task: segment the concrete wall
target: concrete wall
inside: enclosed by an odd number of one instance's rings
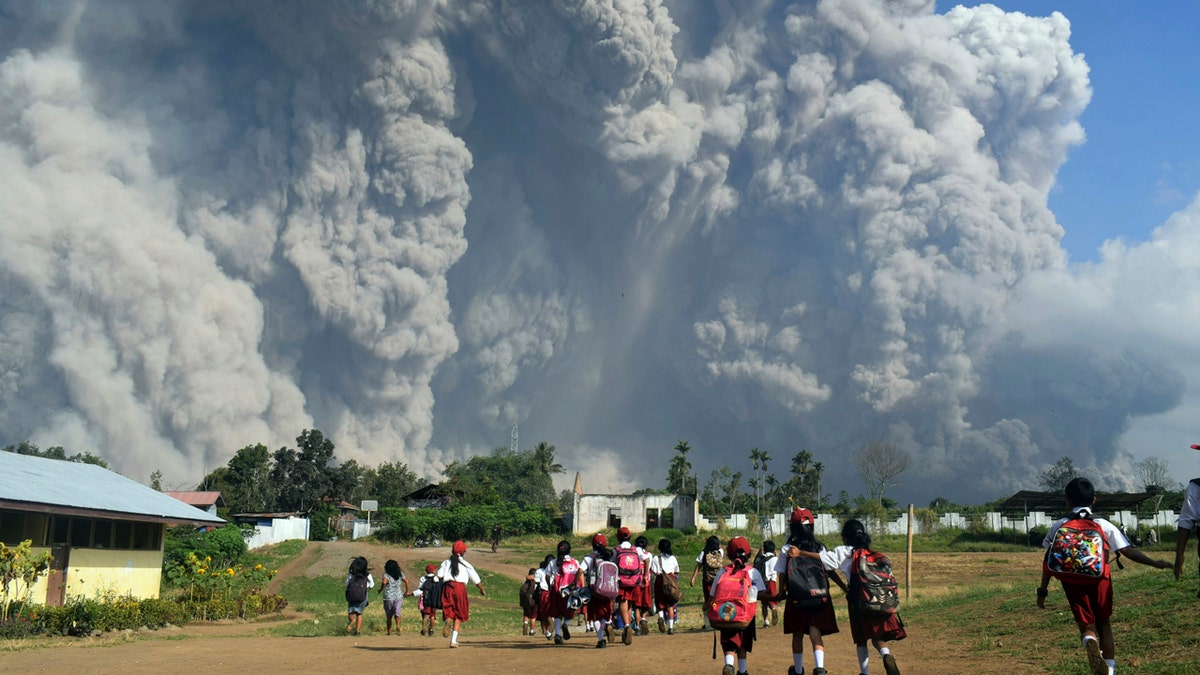
[[[131,596],[138,599],[159,598],[163,556],[162,550],[147,551],[139,550],[113,550],[82,548],[71,549],[67,574],[66,594],[68,598],[77,597]]]
[[[246,540],[249,550],[294,539],[308,540],[309,536],[309,521],[306,517],[273,518],[270,525],[257,524],[252,536]]]
[[[591,534],[612,527],[610,515],[633,533],[644,532],[647,528],[649,516],[657,516],[659,528],[663,526],[662,515],[663,509],[672,509],[673,515],[671,526],[677,529],[696,527],[698,514],[696,498],[690,495],[583,495],[575,494],[572,524],[572,532],[577,535]]]

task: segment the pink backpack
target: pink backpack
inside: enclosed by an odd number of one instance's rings
[[[634,548],[618,548],[616,555],[616,565],[618,569],[619,583],[621,588],[629,589],[641,586],[642,578],[642,564],[640,556]]]
[[[715,628],[722,630],[743,630],[753,623],[756,615],[757,603],[749,600],[752,581],[750,574],[751,567],[745,567],[736,571],[733,566],[727,566],[715,582],[707,612],[709,623]]]
[[[570,558],[566,558],[558,566],[557,575],[555,581],[555,590],[560,593],[564,590],[574,586],[579,569],[578,562]]]
[[[597,557],[595,561],[595,570],[592,588],[596,594],[610,599],[615,598],[619,595],[619,572],[618,567],[614,562],[602,560]]]

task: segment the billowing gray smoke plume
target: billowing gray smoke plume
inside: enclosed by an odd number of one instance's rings
[[[1131,456],[1119,443],[1132,417],[1172,411],[1186,394],[1186,379],[1169,367],[1176,354],[1140,336],[1092,341],[1080,328],[1121,310],[1098,286],[1137,274],[1133,251],[1117,250],[1091,270],[1069,269],[1046,196],[1071,146],[1085,140],[1077,119],[1090,98],[1087,65],[1071,48],[1066,18],[1032,18],[986,6],[935,14],[932,1],[704,2],[678,0],[273,2],[13,2],[0,8],[0,429],[4,440],[96,450],[134,478],[162,468],[169,481],[192,482],[249,443],[283,444],[313,425],[335,439],[342,459],[401,460],[433,477],[445,462],[506,445],[511,424],[521,423],[523,446],[549,440],[590,489],[661,485],[675,439],[689,438],[700,475],[721,464],[742,465],[751,446],[771,451],[778,471],[803,447],[828,466],[827,490],[861,490],[844,458],[866,440],[891,438],[918,456],[920,477],[897,490],[898,497],[994,498],[1066,454],[1114,488]],[[1196,217],[1181,215],[1174,237],[1195,247]],[[1079,319],[1056,328],[1056,302]]]

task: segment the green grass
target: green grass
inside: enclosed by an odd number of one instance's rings
[[[902,611],[906,623],[927,632],[944,634],[946,639],[959,642],[963,647],[982,651],[1001,659],[1037,659],[1054,675],[1087,675],[1088,669],[1075,624],[1058,583],[1053,581],[1045,610],[1038,610],[1033,590],[1039,577],[1034,569],[1020,575],[1020,580],[1003,579],[996,583],[974,585],[964,591],[906,605]],[[1195,630],[1196,596],[1193,584],[1176,584],[1168,572],[1130,564],[1125,571],[1114,570],[1115,609],[1112,623],[1117,647],[1117,661],[1120,671],[1152,675],[1182,675],[1200,672],[1200,637]]]

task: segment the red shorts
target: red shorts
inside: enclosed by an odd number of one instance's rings
[[[655,577],[654,588],[655,603],[654,607],[660,612],[671,607],[675,606],[675,602],[670,600],[663,595],[663,580],[666,575],[659,575]]]
[[[627,588],[623,587],[619,588],[618,596],[615,600],[619,602],[626,601],[630,602],[631,606],[636,606],[642,594],[642,587]]]
[[[568,597],[562,595],[560,591],[555,591],[550,591],[551,599],[551,611],[550,616],[557,618],[562,618],[569,619],[574,618],[576,611],[568,607]]]
[[[1094,585],[1071,584],[1063,582],[1062,586],[1070,606],[1073,615],[1077,623],[1084,625],[1093,625],[1098,621],[1109,620],[1113,611],[1113,593],[1110,579],[1105,579]]]
[[[548,621],[552,615],[552,604],[551,602],[552,592],[548,590],[544,590],[539,593],[537,612],[537,618],[542,621]]]
[[[589,603],[585,606],[587,609],[587,617],[589,621],[606,621],[611,619],[612,615],[612,600],[598,594],[594,594]]]
[[[839,631],[832,603],[828,603],[818,610],[806,610],[800,607],[795,603],[788,601],[785,605],[783,627],[783,633],[788,634],[798,633],[804,635],[809,633],[810,628],[817,628],[822,636],[840,632]]]
[[[772,596],[776,595],[778,589],[778,585],[777,581],[774,580],[766,582],[766,595]],[[779,603],[774,601],[770,602],[763,601],[764,608],[768,609],[776,607]]]

